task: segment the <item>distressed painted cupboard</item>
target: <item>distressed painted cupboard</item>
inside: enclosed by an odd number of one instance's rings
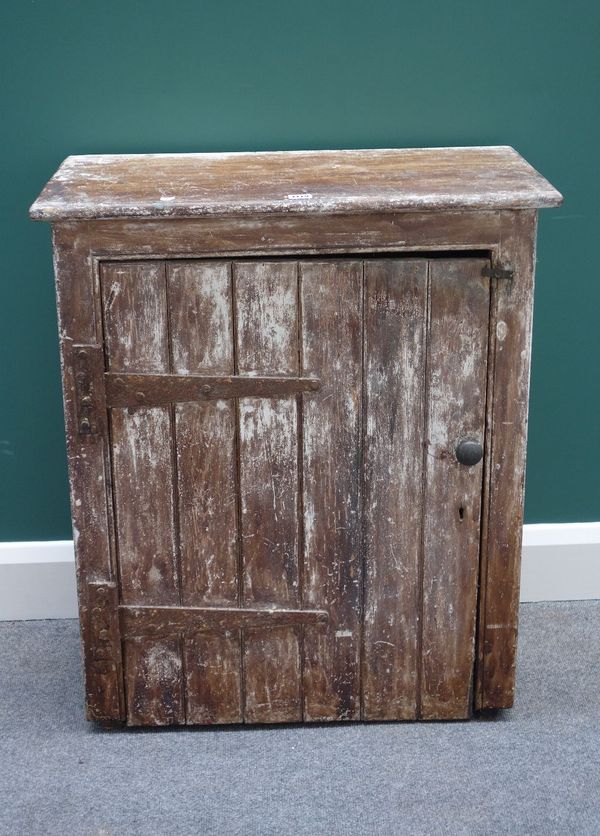
[[[536,209],[560,204],[561,196],[510,147],[417,150],[69,157],[32,207],[31,216],[52,222],[64,393],[88,718],[142,725],[466,718],[476,709],[509,707],[513,701],[536,220]]]

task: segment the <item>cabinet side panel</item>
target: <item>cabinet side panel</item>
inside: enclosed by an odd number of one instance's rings
[[[458,462],[455,450],[460,439],[473,438],[484,444],[489,314],[489,280],[480,275],[487,262],[477,259],[430,261],[430,320],[427,360],[427,391],[423,550],[423,597],[420,714],[425,719],[455,719],[469,717],[471,710],[480,543],[480,525],[483,461],[469,467]]]
[[[186,606],[236,605],[239,594],[236,471],[236,411],[233,399],[199,403],[189,402],[175,405],[181,568],[182,603]],[[167,262],[172,370],[175,374],[234,374],[231,276],[231,265],[226,262]],[[184,641],[184,656],[186,683],[186,717],[189,724],[241,722],[241,684],[240,631],[232,630],[208,634],[199,634]]]
[[[420,593],[419,555],[421,546],[423,447],[423,385],[427,296],[427,260],[385,260],[365,261],[365,323],[364,536],[364,560],[363,717],[370,720],[415,719],[417,706],[418,636]]]
[[[499,280],[495,281],[491,355],[494,366],[493,393],[490,414],[490,444],[487,524],[484,529],[480,613],[479,650],[475,707],[487,709],[507,708],[513,705],[514,697],[521,554],[532,323],[536,225],[537,215],[534,211],[504,213],[502,240],[498,255],[500,262],[513,268],[513,281]]]
[[[115,521],[121,596],[123,604],[176,605],[180,602],[175,525],[172,422],[169,407],[141,408],[115,408],[111,410],[111,435]],[[169,357],[165,271],[163,262],[122,262],[103,265],[101,270],[103,313],[108,368],[113,372],[169,372]],[[128,723],[132,725],[160,725],[183,722],[184,716],[181,683],[181,656],[179,639],[152,640],[139,638],[125,641],[125,674]]]
[[[321,390],[304,398],[303,463],[304,565],[304,605],[329,611],[327,629],[306,628],[304,647],[304,715],[307,720],[352,720],[360,717],[360,618],[361,596],[360,451],[362,383],[362,261],[304,262],[300,263],[303,373],[321,378]]]
[[[247,604],[291,607],[299,605],[297,425],[297,405],[294,397],[282,398],[244,398],[239,401],[240,481],[243,575],[242,603]],[[237,340],[237,365],[239,374],[298,374],[297,319],[297,264],[288,262],[238,262],[233,265]],[[244,638],[245,720],[249,722],[286,722],[302,720],[299,633],[296,627],[247,631]]]
[[[80,625],[84,653],[87,718],[98,720],[121,720],[124,716],[124,702],[121,651],[117,642],[113,650],[113,664],[97,665],[94,652],[90,610],[93,603],[88,597],[91,583],[113,583],[115,579],[114,567],[111,555],[111,528],[108,493],[110,485],[110,471],[106,433],[80,435],[78,431],[73,344],[101,344],[102,336],[95,270],[85,242],[79,242],[79,225],[59,226],[53,228],[54,263],[56,284],[64,408],[69,474],[70,496],[76,563]]]

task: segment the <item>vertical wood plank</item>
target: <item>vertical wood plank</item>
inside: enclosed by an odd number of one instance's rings
[[[494,377],[490,411],[492,437],[488,460],[488,511],[482,545],[483,549],[476,707],[486,709],[510,708],[514,700],[524,492],[535,262],[535,243],[537,216],[536,211],[504,212],[502,242],[497,255],[501,263],[511,265],[514,271],[514,281],[497,280],[493,289],[494,305],[491,334]]]
[[[238,552],[235,431],[235,403],[230,400],[175,404],[180,538],[182,603],[189,606],[232,605],[238,602]],[[172,364],[172,372],[179,374],[211,373],[234,374],[234,360],[231,282],[231,265],[227,262],[184,262],[167,263]],[[225,723],[242,721],[240,631],[196,636],[184,642],[186,682],[186,715],[188,723]]]
[[[423,259],[387,259],[365,261],[365,309],[364,552],[363,717],[370,720],[415,719],[417,710],[418,642],[420,595],[419,559],[421,546],[424,400],[423,389],[427,295],[427,261]]]
[[[124,604],[178,604],[179,598],[173,515],[172,476],[170,421],[168,407],[153,408],[136,408],[132,415],[122,408],[112,410],[112,440],[114,489],[116,502],[116,522],[119,556],[121,598]]]
[[[173,453],[170,411],[168,407],[142,408],[111,410],[112,459],[121,598],[124,604],[176,604],[180,602],[173,492]],[[164,265],[158,261],[104,264],[101,273],[104,324],[108,365],[111,371],[167,372],[169,368],[167,305]],[[125,642],[125,672],[128,724],[159,725],[184,722],[184,711],[181,682],[181,657],[179,640],[140,640]]]
[[[144,725],[160,726],[184,723],[183,704],[181,640],[177,637],[158,640],[140,639],[129,639],[124,642],[124,665],[126,674],[127,724],[131,726]]]
[[[454,259],[430,261],[430,322],[427,363],[427,398],[423,549],[423,594],[420,714],[425,719],[456,719],[471,715],[480,535],[480,521],[483,461],[469,468],[458,463],[455,452],[457,443],[468,436],[484,441],[489,313],[489,280],[480,276],[486,261],[475,259]]]
[[[242,721],[241,690],[241,643],[239,630],[233,630],[216,633],[203,633],[185,641],[184,650],[186,677],[186,718],[188,724],[211,724],[238,723]]]
[[[244,398],[239,403],[240,476],[243,571],[243,603],[274,605],[298,605],[297,410],[295,399]],[[234,264],[235,307],[237,323],[237,365],[240,374],[292,374],[298,371],[297,314],[297,266],[293,261],[276,262],[238,262]],[[299,635],[294,627],[275,630],[248,630],[244,638],[245,720],[249,722],[288,722],[302,719]]]
[[[245,688],[245,723],[265,723],[296,722],[302,720],[300,685],[300,646],[297,628],[270,628],[266,630],[251,629],[245,630],[244,652]]]
[[[359,500],[361,387],[362,383],[362,262],[348,260],[300,262],[302,313],[303,373],[321,378],[320,392],[304,397],[304,606],[327,609],[330,620],[326,628],[306,628],[304,643],[304,716],[307,721],[357,719],[360,714],[360,633],[361,580]]]

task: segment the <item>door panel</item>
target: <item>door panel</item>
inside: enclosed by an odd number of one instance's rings
[[[305,628],[304,663],[305,720],[352,720],[360,717],[360,597],[361,593],[360,474],[360,414],[362,371],[361,331],[363,266],[360,260],[302,261],[300,270],[303,373],[320,377],[322,383],[320,391],[303,400],[303,422],[304,602],[306,606],[327,609],[330,619],[325,629]]]
[[[479,564],[480,513],[483,469],[483,461],[470,467],[458,463],[455,452],[456,444],[463,438],[485,439],[485,417],[489,296],[489,279],[480,276],[486,262],[475,259],[432,260],[430,268],[431,299],[427,367],[427,441],[424,504],[422,668],[421,713],[424,719],[458,718],[470,716]]]
[[[365,719],[415,719],[417,712],[418,697],[420,577],[423,471],[424,415],[424,384],[427,304],[427,262],[422,259],[384,259],[365,263],[365,348],[364,533],[365,582],[364,587],[364,642],[363,683]]]
[[[173,447],[170,407],[141,407],[112,409],[110,423],[115,521],[121,600],[124,604],[150,604],[175,605],[180,603],[176,545],[177,538],[173,490]],[[106,339],[107,367],[112,372],[169,372],[169,360],[165,269],[163,264],[151,262],[103,265],[101,274],[104,324]],[[133,638],[124,642],[124,673],[128,723],[160,725],[185,722],[180,676],[181,666],[181,646],[178,638],[152,639]]]
[[[465,717],[470,713],[477,592],[482,465],[458,465],[454,447],[464,437],[484,438],[489,290],[480,258],[389,258],[108,262],[100,268],[107,369],[112,374],[218,375],[221,379],[218,399],[203,397],[201,381],[161,390],[158,406],[136,394],[131,406],[111,406],[109,420],[122,624],[127,624],[124,654],[127,711],[129,724],[264,722]],[[264,396],[234,397],[226,392],[229,379],[271,377]],[[239,609],[254,611],[252,626],[240,627]],[[152,612],[127,609],[133,605],[165,607]],[[299,386],[295,379],[306,376],[317,380]]]
[[[289,398],[243,398],[239,400],[239,440],[243,593],[242,604],[293,607],[299,606],[297,401]],[[239,262],[234,265],[234,293],[237,341],[237,369],[240,374],[298,374],[297,269],[295,262]],[[265,630],[249,629],[244,632],[245,716],[248,722],[290,722],[302,719],[299,632],[294,626]]]
[[[175,403],[175,423],[182,604],[189,606],[238,605],[240,590],[238,567],[239,550],[237,514],[236,415],[235,402],[223,399],[214,401]],[[167,263],[167,276],[172,372],[178,374],[234,374],[231,265],[226,262],[195,262]],[[187,723],[229,723],[242,721],[241,678],[241,636],[239,628],[186,637],[183,642]]]

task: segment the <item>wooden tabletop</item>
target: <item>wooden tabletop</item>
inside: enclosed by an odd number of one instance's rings
[[[540,208],[560,205],[563,197],[510,146],[452,148],[178,154],[68,156],[31,208],[30,214],[33,219],[57,221],[70,219],[180,217],[212,215],[315,214],[473,209]]]

